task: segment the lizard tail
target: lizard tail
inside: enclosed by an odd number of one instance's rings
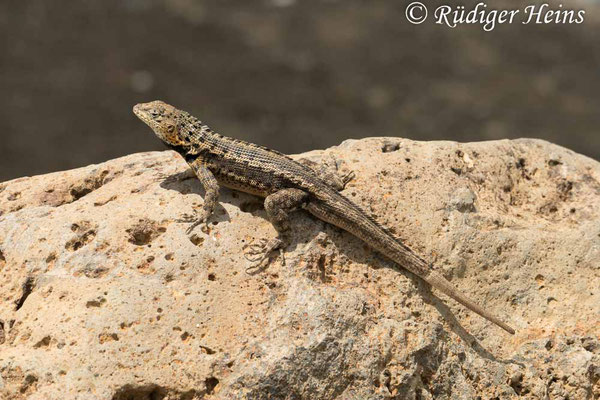
[[[469,299],[458,292],[450,282],[445,279],[442,275],[435,271],[431,271],[428,276],[425,277],[424,280],[442,292],[474,312],[487,319],[511,334],[515,334],[515,330],[495,316],[482,308]]]
[[[488,311],[484,309],[457,291],[454,286],[410,249],[374,221],[355,205],[344,197],[337,195],[337,201],[323,202],[311,202],[305,207],[308,211],[322,220],[337,226],[357,236],[370,246],[396,263],[423,279],[433,287],[439,290],[464,306],[505,330],[510,334],[514,334],[515,330]]]

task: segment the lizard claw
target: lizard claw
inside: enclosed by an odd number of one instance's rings
[[[345,188],[346,184],[355,178],[355,172],[351,170],[347,173],[343,175],[342,175],[338,173],[339,169],[338,165],[337,160],[331,153],[329,157],[329,162],[326,161],[326,165],[329,165],[332,170],[336,171],[336,175],[338,176],[342,183],[342,189]]]
[[[244,254],[244,257],[253,264],[245,270],[249,273],[252,270],[261,267],[265,261],[268,261],[272,252],[276,250],[280,250],[280,256],[282,260],[282,265],[285,265],[285,259],[283,255],[283,242],[280,238],[275,238],[270,240],[264,239],[259,240],[258,243],[252,244],[248,246]]]
[[[194,177],[193,171],[188,169],[184,172],[174,173],[167,173],[160,171],[156,172],[155,176],[158,180],[162,180],[166,183],[171,183],[183,181]]]
[[[351,171],[341,177],[344,186],[349,182],[355,178],[355,174],[354,171]]]
[[[201,223],[205,223],[207,228],[208,228],[207,217],[206,219],[203,215],[183,214],[181,218],[177,219],[176,222],[183,223],[191,223],[191,224],[186,230],[186,234],[190,234],[197,226],[203,224]]]
[[[198,219],[198,220],[192,223],[186,230],[186,234],[190,234],[197,226],[206,222],[201,219]],[[205,227],[208,228],[208,226],[206,223]]]
[[[173,175],[162,172],[159,172],[155,174],[155,178],[156,177],[158,181],[169,181],[169,178]]]

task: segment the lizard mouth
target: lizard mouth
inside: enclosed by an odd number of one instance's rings
[[[143,117],[144,114],[142,110],[142,104],[136,104],[133,108],[133,113],[139,118],[143,120],[145,120]]]
[[[133,108],[133,113],[143,122],[151,128],[153,128],[152,123],[152,119],[147,110],[144,106],[146,105],[142,103],[138,104],[136,104]]]

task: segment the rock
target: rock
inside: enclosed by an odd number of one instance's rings
[[[470,188],[459,188],[454,193],[450,203],[451,207],[456,210],[460,212],[475,212],[475,204],[476,196]]]
[[[513,337],[428,287],[423,282],[370,251],[361,241],[306,214],[295,213],[293,244],[287,249],[285,266],[276,259],[266,270],[249,273],[242,251],[254,240],[275,235],[258,198],[225,189],[209,227],[185,235],[186,224],[177,221],[202,203],[200,183],[186,174],[186,163],[172,151],[137,154],[78,169],[0,183],[0,397],[11,399],[399,399],[548,398],[593,399],[600,395],[600,263],[600,166],[598,162],[541,140],[519,140],[461,144],[449,142],[414,142],[398,138],[349,140],[324,152],[311,152],[303,156],[318,159],[326,153],[334,155],[343,170],[354,170],[357,176],[343,192],[444,273],[460,290],[512,324],[518,331]]]

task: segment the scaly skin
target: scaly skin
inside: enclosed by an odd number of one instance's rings
[[[217,204],[219,184],[265,198],[265,208],[269,219],[278,232],[278,237],[254,247],[251,252],[252,260],[260,264],[267,260],[271,252],[285,247],[289,240],[289,213],[298,209],[304,209],[320,219],[348,231],[391,260],[410,271],[453,299],[512,334],[515,332],[511,327],[461,294],[440,274],[405,245],[395,238],[359,207],[338,192],[352,176],[339,177],[320,173],[310,164],[295,161],[283,154],[257,145],[219,135],[193,116],[161,101],[155,101],[136,105],[133,110],[136,116],[146,123],[167,146],[176,151],[186,160],[206,190],[202,213],[188,231],[201,223],[205,223]]]

